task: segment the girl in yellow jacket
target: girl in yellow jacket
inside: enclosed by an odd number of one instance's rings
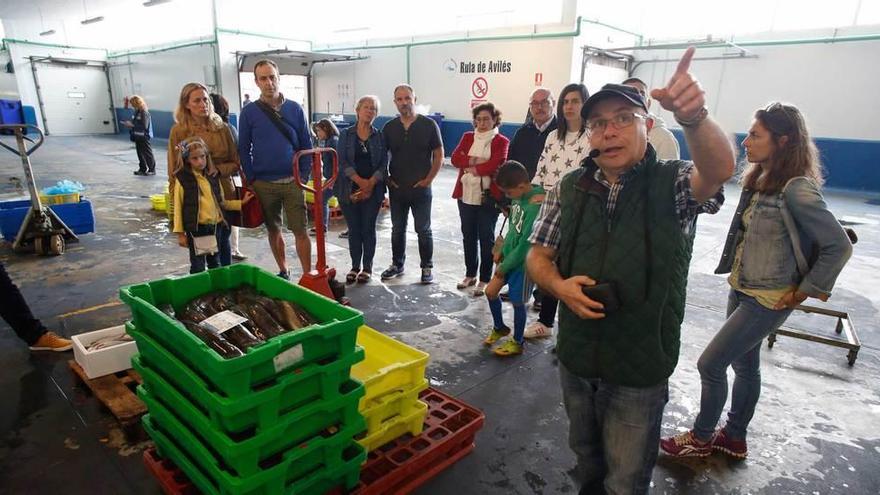
[[[188,247],[191,265],[190,273],[195,273],[220,266],[220,242],[229,242],[228,225],[223,218],[222,209],[231,210],[240,210],[242,204],[250,200],[250,196],[239,200],[226,199],[207,146],[202,139],[195,137],[181,142],[177,147],[173,189],[173,201],[176,206],[173,213],[173,232],[178,234],[178,243],[183,247]]]

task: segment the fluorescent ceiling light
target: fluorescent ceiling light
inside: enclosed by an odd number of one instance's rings
[[[49,29],[51,30],[44,31],[38,34],[41,36],[48,36],[56,33],[57,32],[53,29]]]
[[[167,3],[171,2],[173,0],[149,0],[145,2],[143,2],[143,6],[148,7],[150,7]]]
[[[104,16],[97,16],[95,17],[89,18],[82,21],[81,20],[81,24],[85,25],[100,22],[104,20]]]

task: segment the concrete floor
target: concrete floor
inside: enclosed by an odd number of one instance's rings
[[[764,393],[750,430],[750,459],[734,463],[720,456],[691,461],[674,461],[661,457],[653,477],[654,493],[880,494],[880,345],[880,293],[876,267],[880,256],[880,204],[876,199],[833,193],[826,197],[837,216],[854,224],[861,238],[828,306],[850,312],[864,344],[854,367],[848,367],[844,350],[782,336],[773,350],[763,352]],[[432,355],[428,373],[432,385],[484,410],[487,419],[474,452],[418,490],[424,494],[541,493],[576,493],[569,472],[575,462],[566,442],[568,422],[562,406],[551,340],[528,343],[525,355],[503,361],[492,356],[479,344],[491,320],[485,302],[455,290],[455,283],[464,275],[458,216],[449,195],[456,175],[444,168],[434,186],[435,285],[419,286],[415,234],[408,235],[409,273],[387,285],[377,281],[348,290],[354,306],[365,311],[366,323]],[[65,178],[84,182],[97,218],[97,233],[86,235],[61,258],[13,255],[7,243],[0,248],[0,257],[41,320],[65,336],[122,323],[129,315],[116,296],[119,286],[187,272],[187,255],[166,232],[164,217],[151,211],[148,195],[161,192],[164,182],[164,141],[156,141],[159,175],[151,178],[133,177],[136,161],[132,144],[119,137],[52,138],[31,157],[40,187]],[[74,384],[65,362],[71,355],[31,354],[4,324],[0,338],[0,493],[158,493],[158,488],[141,464],[140,453],[149,443],[126,443],[114,420]],[[722,323],[727,288],[724,278],[712,274],[739,191],[731,185],[727,203],[719,214],[701,219],[693,257],[679,366],[670,381],[670,399],[663,422],[664,436],[690,428],[699,400],[698,356]],[[251,230],[242,236],[242,248],[258,266],[275,269],[262,230]],[[6,177],[22,175],[17,157],[5,152],[0,155],[0,201],[18,196]],[[344,222],[333,221],[328,245],[330,261],[343,272],[348,268],[347,244],[336,236]],[[390,219],[386,212],[380,216],[377,272],[390,262]],[[834,323],[827,318],[795,316],[787,326],[830,334]]]

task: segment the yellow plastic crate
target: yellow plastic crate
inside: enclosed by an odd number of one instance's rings
[[[54,194],[48,195],[39,193],[40,200],[43,204],[48,205],[71,203],[80,203],[80,192],[73,192],[75,193],[58,194]]]
[[[151,203],[152,209],[156,211],[163,212],[167,211],[168,199],[168,192],[163,194],[154,194],[150,196]]]
[[[368,430],[357,437],[356,441],[370,452],[407,433],[417,436],[422,432],[428,408],[426,404],[418,400],[416,394],[416,400],[411,402],[407,401],[401,413],[393,415],[381,422],[371,431],[370,427],[370,417],[367,417],[368,425]],[[380,402],[372,407],[382,409],[390,407],[388,403],[402,398],[392,394],[378,400]]]
[[[414,403],[418,401],[419,394],[428,388],[428,381],[423,378],[422,382],[413,387],[406,389],[400,389],[370,401],[364,401],[362,398],[359,403],[359,412],[365,417],[367,424],[367,428],[366,432],[367,436],[382,430],[384,424],[396,416],[406,415]]]
[[[366,391],[365,395],[362,399],[362,405],[397,390],[408,390],[416,387],[425,381],[425,371],[429,358],[429,354],[402,343],[363,324],[358,331],[357,344],[365,349],[365,359],[351,368],[351,376],[364,384]]]

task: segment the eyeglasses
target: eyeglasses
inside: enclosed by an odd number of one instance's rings
[[[607,125],[611,123],[615,129],[623,129],[633,125],[636,118],[645,119],[649,118],[643,114],[629,113],[621,113],[617,114],[610,119],[596,119],[588,121],[586,125],[587,129],[591,132],[600,132],[606,129]]]
[[[552,103],[548,100],[542,100],[540,101],[530,101],[529,106],[535,108],[550,107]]]

